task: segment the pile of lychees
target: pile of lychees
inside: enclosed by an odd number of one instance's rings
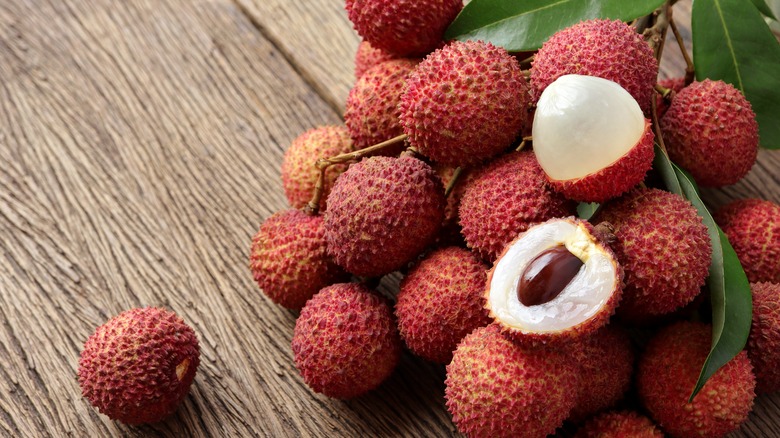
[[[692,402],[687,402],[710,348],[712,328],[705,323],[686,321],[705,285],[712,255],[709,232],[693,205],[683,197],[655,187],[652,181],[655,133],[660,133],[670,158],[688,171],[701,186],[716,187],[735,183],[749,172],[758,154],[758,127],[750,104],[736,88],[721,81],[658,83],[658,63],[652,48],[635,29],[622,21],[588,20],[557,32],[535,53],[529,71],[508,51],[482,41],[442,41],[444,31],[462,8],[462,0],[346,0],[346,9],[362,41],[355,59],[356,82],[346,102],[343,126],[322,126],[304,133],[291,144],[282,163],[282,182],[291,207],[266,219],[252,241],[250,267],[260,288],[273,302],[300,312],[291,342],[295,365],[312,390],[334,398],[354,398],[380,385],[395,369],[404,348],[426,360],[446,365],[446,405],[458,430],[471,437],[542,437],[555,432],[567,419],[581,426],[579,436],[724,436],[745,422],[757,393],[780,390],[780,206],[763,200],[740,200],[715,213],[753,284],[754,319],[748,347],[711,377]],[[376,278],[398,271],[405,275],[396,294],[384,296],[368,286]],[[590,221],[575,217],[580,202],[602,204]],[[641,349],[628,333],[636,327],[651,328],[652,337]],[[623,399],[633,386],[639,396],[631,403]],[[656,91],[665,88],[674,90],[663,100]]]

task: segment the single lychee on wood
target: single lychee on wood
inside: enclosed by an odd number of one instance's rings
[[[86,342],[79,358],[78,378],[83,396],[102,413],[112,419],[133,425],[159,422],[173,413],[187,395],[198,368],[200,355],[198,340],[194,330],[173,312],[160,308],[148,307],[131,309],[121,313],[96,329]]]
[[[576,432],[575,438],[663,438],[664,434],[649,418],[635,411],[611,411],[604,412],[592,418]]]

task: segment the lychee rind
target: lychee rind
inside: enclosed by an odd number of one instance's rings
[[[769,282],[780,283],[780,206],[770,201],[755,199],[734,200],[716,211],[714,218],[725,234],[735,251],[750,282]]]
[[[780,345],[780,284],[765,282],[751,283],[753,302],[753,309],[752,324],[748,341],[747,351],[754,368],[757,383],[756,387],[757,393],[770,393],[780,390]]]
[[[346,0],[346,8],[349,18],[358,34],[373,46],[403,57],[410,56],[422,56],[432,51],[441,45],[444,32],[463,7],[463,0]]]
[[[521,71],[518,61],[503,49],[481,41],[455,41],[431,54],[423,60],[407,79],[407,91],[402,95],[400,106],[401,121],[410,143],[424,155],[434,161],[449,166],[468,166],[494,156],[507,149],[517,138],[525,123],[528,103],[528,85]]]
[[[347,130],[344,126],[321,126],[305,132],[294,140],[286,152],[281,167],[281,176],[285,194],[291,207],[297,209],[305,207],[312,198],[320,172],[314,165],[319,158],[327,158],[354,151],[356,149]],[[323,191],[319,204],[320,211],[326,209],[327,197],[336,178],[347,169],[348,164],[340,163],[329,166],[326,170]]]
[[[363,74],[350,91],[346,103],[344,120],[357,149],[362,149],[377,144],[403,134],[403,129],[400,123],[398,105],[409,74],[417,64],[417,60],[397,59],[383,62],[371,68]],[[400,142],[398,145],[381,151],[381,155],[397,155],[403,150],[404,144]]]
[[[695,82],[682,89],[675,97],[661,121],[660,126],[670,158],[679,165],[689,171],[698,184],[709,187],[719,187],[736,183],[749,172],[756,160],[759,144],[758,125],[750,103],[735,87],[722,81],[705,80],[701,82]]]
[[[637,374],[637,388],[642,403],[662,429],[672,437],[690,437],[695,436],[722,437],[737,429],[746,421],[754,402],[756,381],[747,353],[743,351],[712,375],[690,404],[688,400],[710,350],[712,327],[701,323],[682,321],[662,329],[650,340],[639,362]]]
[[[459,208],[459,214],[462,233],[469,247],[487,261],[493,261],[503,250],[505,246],[532,225],[553,218],[573,215],[576,210],[576,204],[566,199],[551,188],[532,151],[522,151],[507,154],[488,163],[471,173],[464,188]]]
[[[357,397],[377,387],[392,374],[399,360],[401,352],[401,342],[391,310],[386,300],[377,293],[360,284],[352,283],[342,283],[326,287],[307,302],[296,322],[292,340],[292,348],[295,364],[307,385],[314,391],[333,398],[345,399]]]
[[[610,411],[598,415],[588,420],[586,424],[577,431],[575,438],[663,438],[664,435],[649,418],[634,411]]]
[[[697,211],[690,202],[678,195],[657,189],[638,188],[617,199],[605,204],[595,220],[609,222],[613,227],[616,240],[611,244],[625,273],[625,286],[622,301],[617,311],[626,321],[651,319],[656,316],[670,313],[692,301],[699,293],[708,275],[711,257],[711,245],[708,231]]]
[[[544,89],[562,75],[575,74],[601,77],[616,82],[628,91],[639,104],[645,114],[650,114],[651,102],[658,72],[658,63],[651,48],[632,27],[619,20],[587,20],[557,32],[540,48],[533,61],[531,72],[532,101],[536,102]]]
[[[420,160],[409,156],[396,157],[371,157],[353,165],[336,181],[328,201],[328,208],[324,214],[325,234],[329,253],[334,256],[336,263],[357,276],[381,276],[401,268],[434,242],[442,224],[445,201],[443,188],[440,180],[431,167]]]
[[[482,298],[487,277],[487,266],[466,249],[455,247],[448,247],[436,250],[428,255],[415,266],[401,282],[395,310],[402,339],[413,353],[429,361],[445,364],[451,360],[452,354],[460,340],[476,328],[489,324],[491,320],[483,307]]]
[[[121,313],[96,329],[86,342],[80,356],[78,376],[83,396],[102,413],[113,419],[132,425],[158,422],[171,415],[185,398],[198,368],[200,351],[195,331],[174,313],[160,308],[149,307],[132,309]]]
[[[343,269],[336,265],[327,253],[324,224],[322,216],[311,216],[299,210],[283,210],[273,215],[264,221],[253,238],[250,253],[250,268],[255,280],[263,292],[274,302],[287,308],[295,310],[301,309],[307,300],[324,287],[346,279],[348,275]]]
[[[531,350],[522,347],[503,336],[496,325],[492,324],[475,330],[461,341],[446,369],[445,392],[446,405],[458,430],[470,437],[538,437],[550,435],[562,424],[574,404],[578,381],[576,370],[566,352],[547,348]]]
[[[355,56],[354,63],[354,70],[355,78],[358,79],[370,68],[382,62],[398,58],[396,56],[381,49],[373,47],[368,41],[361,41],[358,46]]]

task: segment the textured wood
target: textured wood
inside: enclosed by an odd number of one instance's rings
[[[256,287],[247,268],[248,245],[261,220],[286,206],[278,176],[282,154],[291,140],[305,130],[324,123],[339,123],[346,95],[353,82],[352,61],[358,39],[346,17],[341,0],[291,1],[267,0],[9,0],[0,5],[0,436],[456,436],[443,402],[444,370],[406,354],[395,375],[378,390],[356,400],[343,402],[316,395],[305,386],[294,367],[289,345],[296,314],[273,305]],[[130,427],[108,420],[82,399],[75,375],[81,345],[97,326],[128,307],[162,305],[179,313],[199,334],[203,359],[190,395],[172,418],[154,426]],[[760,196],[780,203],[779,155],[764,151],[749,178],[728,189],[707,191],[707,200],[714,206],[738,197]],[[780,436],[780,397],[760,396],[750,421],[735,436]]]

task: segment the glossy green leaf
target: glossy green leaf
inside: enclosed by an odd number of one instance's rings
[[[763,148],[780,149],[780,123],[777,122],[780,117],[780,82],[777,77],[780,70],[780,46],[762,16],[749,0],[696,0],[693,4],[692,16],[693,50],[697,81],[707,78],[715,80],[720,79],[732,84],[742,92],[750,102],[756,115],[760,131],[760,141]]]
[[[752,1],[758,10],[764,15],[768,17],[776,20],[777,18],[774,14],[772,10],[768,5],[765,0],[752,0]]]
[[[464,8],[445,33],[445,39],[470,40],[479,40],[488,41],[512,52],[527,51],[537,49],[555,32],[584,20],[599,18],[619,19],[627,21],[649,14],[663,4],[663,0],[472,0]]]
[[[579,218],[586,220],[588,220],[593,217],[596,212],[601,205],[598,203],[587,203],[583,202],[578,204],[577,209],[577,213]]]

